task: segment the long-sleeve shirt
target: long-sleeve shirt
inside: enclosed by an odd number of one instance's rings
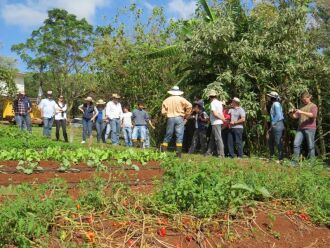
[[[122,107],[120,103],[114,103],[113,101],[109,101],[106,106],[106,114],[107,118],[112,119],[122,119],[123,111],[122,112]]]
[[[270,112],[271,120],[272,125],[274,125],[278,122],[282,120],[284,120],[283,112],[281,104],[278,102],[274,102],[272,105]]]
[[[184,98],[180,96],[171,96],[169,97],[163,101],[162,108],[162,114],[167,116],[169,118],[173,117],[177,117],[181,116],[183,117],[186,115],[191,113],[192,108],[192,104]]]

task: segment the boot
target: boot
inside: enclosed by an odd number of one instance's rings
[[[176,156],[179,158],[183,157],[182,156],[182,144],[177,144],[176,147]]]
[[[161,152],[167,152],[168,144],[166,143],[162,143],[160,148]]]
[[[139,148],[139,144],[138,140],[132,140],[133,146],[135,148]]]

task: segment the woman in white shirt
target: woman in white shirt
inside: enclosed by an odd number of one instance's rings
[[[61,96],[59,96],[57,103],[56,101],[55,110],[55,115],[56,133],[56,140],[59,141],[59,135],[60,129],[62,126],[63,135],[65,142],[68,142],[66,127],[67,114],[66,113],[67,109],[67,105],[64,100],[64,98],[61,94]]]

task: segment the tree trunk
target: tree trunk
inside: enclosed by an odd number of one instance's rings
[[[321,93],[321,89],[318,80],[315,80],[316,84],[315,83],[316,88],[318,103],[318,119],[317,117],[318,122],[319,140],[321,156],[323,157],[326,153],[326,147],[324,138],[323,121],[323,102]]]

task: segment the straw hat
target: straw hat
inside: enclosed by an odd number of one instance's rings
[[[89,96],[85,98],[85,101],[92,102],[93,102],[93,101],[92,97]]]
[[[174,86],[171,90],[168,91],[169,94],[175,96],[179,96],[183,94],[184,92],[180,90],[178,86]]]
[[[278,98],[279,96],[279,94],[277,92],[273,91],[269,93],[266,95],[272,98]]]
[[[22,90],[18,90],[20,91],[17,91],[17,95],[24,95],[26,93]]]
[[[116,94],[112,94],[112,98],[119,99],[121,98],[118,94],[114,93]]]
[[[52,95],[54,93],[51,91],[47,91],[47,95]]]
[[[105,102],[101,99],[99,99],[96,103],[96,105],[104,105],[107,103]]]
[[[233,101],[239,104],[240,104],[240,99],[236,97],[235,97],[231,100]]]
[[[211,90],[208,92],[208,96],[211,97],[216,97],[218,94],[215,90]]]

